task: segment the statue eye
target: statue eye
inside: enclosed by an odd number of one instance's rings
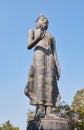
[[[44,21],[44,19],[41,20]]]

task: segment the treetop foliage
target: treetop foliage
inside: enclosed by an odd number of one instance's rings
[[[0,130],[19,130],[19,128],[18,127],[14,127],[10,122],[9,120],[7,121],[1,125],[0,126]]]

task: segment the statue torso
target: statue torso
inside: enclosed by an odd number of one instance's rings
[[[51,41],[52,37],[50,33],[46,32],[45,36],[42,38],[44,39],[42,39],[37,43],[35,47],[40,46],[41,46],[47,49],[51,49],[51,46],[52,42]],[[36,29],[34,33],[34,37],[37,37],[38,35],[38,30]]]

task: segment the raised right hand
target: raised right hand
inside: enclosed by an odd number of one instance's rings
[[[45,35],[45,30],[42,28],[40,28],[38,34],[39,32],[39,37],[42,39]]]

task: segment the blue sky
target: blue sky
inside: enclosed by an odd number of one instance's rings
[[[32,58],[33,52],[33,48],[31,51],[27,50],[27,31],[31,28],[35,28],[34,21],[40,14],[42,11],[47,18],[48,18],[49,22],[49,26],[48,31],[55,37],[58,57],[61,68],[61,77],[59,82],[58,83],[61,96],[62,100],[63,100],[69,104],[71,104],[73,98],[75,94],[78,89],[84,88],[84,1],[82,0],[30,0],[32,1],[24,0],[25,1],[17,0],[12,1],[10,0],[1,0],[0,3],[0,124],[8,120],[10,120],[13,125],[21,127],[20,128],[20,130],[24,130],[26,126],[27,110],[30,109],[34,109],[33,107],[29,105],[29,101],[28,99],[24,94],[24,89],[27,79],[28,71]]]

